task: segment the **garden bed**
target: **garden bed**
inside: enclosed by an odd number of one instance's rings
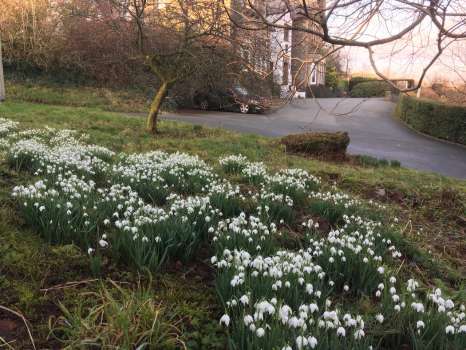
[[[159,315],[157,327],[165,336],[160,338],[153,329],[144,329],[144,320],[128,311],[124,314],[139,336],[112,337],[120,328],[107,310],[103,319],[90,330],[90,337],[100,333],[99,344],[135,348],[162,338],[164,348],[177,347],[183,342],[191,348],[223,348],[228,343],[238,349],[365,348],[389,348],[458,349],[465,343],[464,297],[452,288],[441,291],[411,268],[418,253],[413,246],[408,252],[397,219],[388,214],[388,208],[375,201],[366,201],[344,192],[305,170],[298,168],[272,169],[262,162],[237,154],[225,154],[209,163],[199,157],[184,153],[157,151],[131,153],[119,152],[87,142],[79,132],[57,129],[26,129],[17,123],[3,118],[0,128],[6,173],[11,175],[3,190],[12,195],[9,209],[19,214],[29,230],[29,238],[47,250],[72,246],[73,250],[58,251],[63,269],[73,257],[86,277],[97,280],[85,294],[72,289],[78,295],[66,306],[53,310],[52,330],[58,345],[83,346],[83,321],[111,299],[117,309],[129,302],[149,306],[146,312],[149,319]],[[168,291],[156,293],[155,300],[146,296],[154,290],[167,290],[166,276],[177,275],[187,286],[200,275],[195,284],[197,290],[213,295],[214,285],[218,298],[211,310],[199,300],[201,315],[193,315],[194,305],[178,308],[173,314],[165,311],[175,303]],[[11,269],[6,284],[18,272]],[[202,336],[193,334],[204,328]],[[161,276],[152,280],[150,275]],[[223,334],[217,327],[221,323]]]

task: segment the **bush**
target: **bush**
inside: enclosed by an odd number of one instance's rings
[[[380,159],[370,156],[366,155],[358,155],[354,157],[356,164],[366,167],[389,167],[387,166],[395,167],[399,167],[402,165],[401,164],[398,160],[394,160]]]
[[[383,97],[386,91],[390,91],[391,89],[390,85],[383,81],[370,81],[366,82],[361,82],[350,91],[351,97]]]
[[[289,152],[320,156],[324,155],[337,156],[345,156],[347,147],[349,145],[350,139],[347,132],[339,132],[335,133],[307,133],[285,136],[280,141],[281,144],[285,145],[287,151]]]
[[[396,113],[399,118],[404,121],[413,128],[423,133],[442,139],[466,145],[466,106],[450,105],[430,100],[418,99],[414,97],[403,95],[400,99],[396,109]]]
[[[368,82],[376,81],[376,79],[375,78],[361,77],[354,77],[350,79],[348,88],[349,88],[350,91],[357,85],[361,83]]]

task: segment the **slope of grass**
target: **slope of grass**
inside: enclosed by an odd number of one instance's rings
[[[29,81],[23,79],[19,80],[6,80],[7,99],[36,103],[80,107],[97,107],[101,109],[109,111],[132,112],[145,112],[148,108],[150,97],[147,93],[142,90],[134,89],[126,89],[128,90],[82,86],[78,87],[70,85],[51,84],[45,81]]]
[[[253,161],[264,161],[270,168],[300,167],[355,195],[388,203],[390,215],[398,216],[403,229],[398,244],[411,259],[410,269],[417,270],[427,283],[434,279],[445,285],[464,285],[465,266],[464,255],[466,216],[466,182],[437,175],[402,168],[382,167],[372,168],[313,160],[286,154],[275,140],[259,136],[239,134],[219,129],[211,129],[163,120],[160,126],[161,134],[154,137],[144,132],[144,119],[132,116],[104,111],[99,103],[89,102],[92,107],[72,107],[12,101],[0,105],[0,116],[21,122],[25,128],[38,128],[46,126],[73,129],[86,133],[92,143],[105,146],[119,152],[141,152],[158,149],[196,154],[213,164],[221,155],[241,153]],[[0,171],[0,291],[3,303],[24,313],[33,326],[33,333],[42,347],[53,347],[53,340],[48,339],[48,317],[60,314],[56,303],[58,299],[67,307],[79,306],[87,292],[98,293],[101,287],[91,279],[86,257],[72,246],[50,247],[30,232],[16,215],[13,202],[10,198],[11,188],[30,179],[9,169],[2,163]],[[218,312],[214,299],[215,292],[204,275],[211,273],[202,268],[202,257],[200,263],[188,268],[189,274],[176,269],[155,277],[152,288],[155,298],[164,302],[164,308],[173,308],[178,327],[183,329],[184,341],[190,344],[190,348],[222,348],[223,336],[217,326]],[[135,285],[140,278],[137,274],[110,266],[107,277]],[[29,348],[24,327],[11,315],[1,312],[0,318],[12,320],[19,334],[23,336],[24,344],[14,344],[14,348]],[[376,194],[379,189],[384,189],[385,195]],[[70,286],[65,283],[83,282]]]

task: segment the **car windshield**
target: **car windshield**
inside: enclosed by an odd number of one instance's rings
[[[239,86],[237,86],[233,88],[236,93],[243,95],[248,95],[248,91],[243,87]]]

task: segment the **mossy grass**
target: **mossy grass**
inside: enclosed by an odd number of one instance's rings
[[[218,129],[203,128],[199,130],[187,124],[165,121],[160,124],[161,134],[154,137],[145,133],[143,117],[107,112],[99,108],[69,107],[19,102],[8,102],[0,105],[0,116],[21,122],[24,128],[53,127],[75,129],[88,134],[92,143],[106,146],[115,151],[131,153],[153,150],[180,151],[198,155],[218,169],[217,159],[224,155],[241,153],[253,161],[264,161],[271,171],[287,167],[300,167],[322,178],[330,191],[332,183],[354,195],[383,202],[387,205],[385,215],[399,217],[400,226],[392,238],[407,258],[407,269],[414,267],[420,270],[426,282],[437,279],[447,286],[464,286],[464,263],[461,259],[461,248],[464,244],[465,237],[451,232],[461,232],[466,194],[466,182],[440,176],[397,167],[358,167],[351,164],[329,163],[287,154],[274,140],[254,135],[243,135]],[[2,163],[0,167],[0,248],[3,252],[0,256],[0,292],[7,304],[21,310],[32,323],[34,333],[40,345],[49,347],[53,340],[47,338],[48,332],[47,321],[49,316],[59,317],[63,312],[56,307],[59,300],[67,310],[79,310],[83,291],[95,293],[99,285],[91,283],[68,288],[58,292],[43,292],[49,288],[69,282],[93,279],[87,257],[72,245],[51,247],[31,232],[18,217],[14,202],[10,197],[11,188],[16,185],[30,182],[33,178],[25,173],[19,173]],[[165,271],[155,279],[151,290],[155,298],[179,307],[178,312],[186,318],[180,325],[186,344],[190,344],[189,348],[223,348],[225,340],[216,320],[219,312],[209,272],[185,275],[188,270],[199,272],[198,265],[185,267],[183,272]],[[130,268],[123,269],[104,260],[103,265],[105,275],[113,279],[135,284],[139,276]],[[231,211],[237,213],[244,204],[230,203]],[[386,195],[380,196],[375,192],[383,187]],[[172,315],[167,315],[167,323],[173,320]],[[292,222],[301,222],[300,217]],[[205,264],[202,260],[194,263]],[[444,246],[451,248],[446,252]]]

